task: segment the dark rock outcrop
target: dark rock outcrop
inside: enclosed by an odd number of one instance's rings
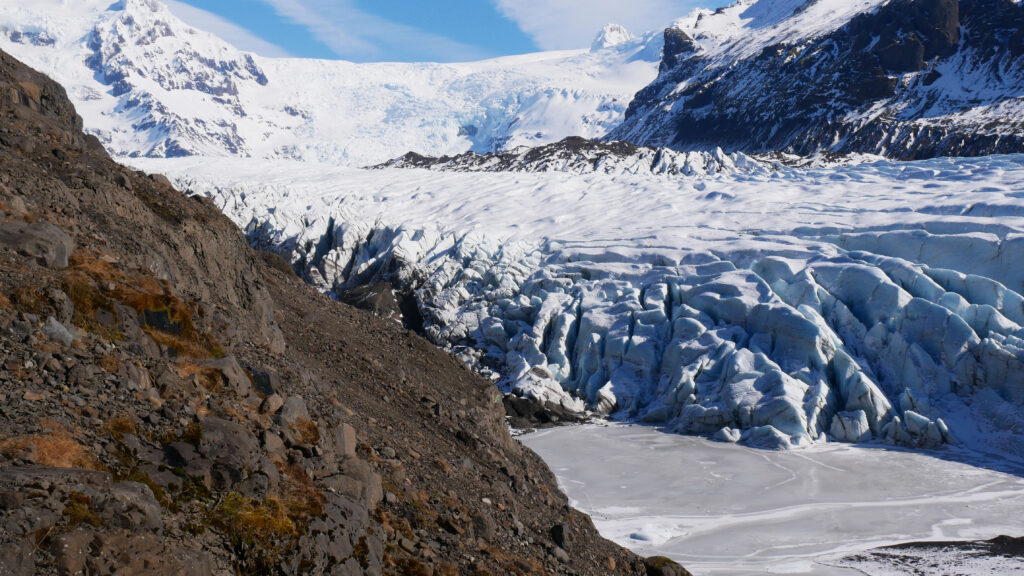
[[[1024,151],[1024,99],[1024,61],[1020,61],[1024,5],[1010,0],[894,0],[855,17],[828,34],[770,45],[751,55],[713,57],[687,43],[680,29],[666,32],[666,48],[659,79],[636,95],[623,124],[608,136],[612,139],[686,150],[715,148],[752,153],[779,151],[807,155],[823,152],[867,152],[905,160],[942,156],[970,156]],[[734,40],[739,46],[748,39],[740,37]]]

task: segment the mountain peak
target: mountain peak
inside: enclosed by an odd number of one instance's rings
[[[633,37],[625,27],[609,22],[595,38],[591,47],[592,52],[620,45],[633,39]]]

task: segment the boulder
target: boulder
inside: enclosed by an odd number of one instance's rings
[[[67,268],[69,258],[74,248],[74,243],[70,235],[49,222],[41,222],[29,223],[18,221],[0,222],[0,245],[6,246],[24,255],[37,259],[47,267],[62,268]]]
[[[49,338],[66,346],[71,346],[75,339],[74,333],[64,325],[51,315],[41,330]]]
[[[51,540],[50,550],[54,557],[57,568],[60,574],[84,574],[90,551],[89,547],[94,537],[92,529],[78,529],[72,532],[59,535]]]
[[[276,373],[267,371],[258,371],[253,373],[254,385],[256,391],[265,396],[269,396],[278,392],[281,388],[280,380]]]
[[[227,356],[227,357],[214,360],[203,361],[203,365],[216,369],[222,374],[223,380],[226,387],[240,397],[245,398],[250,396],[254,396],[252,383],[247,372],[243,369],[234,356]]]
[[[64,324],[71,324],[74,311],[74,305],[66,293],[61,290],[54,288],[48,292],[49,298],[54,307],[57,320]]]
[[[655,556],[644,559],[644,565],[646,569],[647,576],[692,576],[690,572],[674,561],[664,556]]]
[[[146,485],[134,482],[121,482],[114,486],[109,501],[105,503],[105,508],[109,509],[113,515],[116,524],[123,528],[135,531],[140,530],[155,532],[162,530],[163,526],[161,506],[156,500],[151,491]]]
[[[325,478],[324,482],[327,487],[336,492],[363,504],[371,510],[375,509],[383,498],[382,479],[367,462],[355,457],[345,458],[339,466],[339,474]]]
[[[214,478],[217,484],[223,486],[242,479],[247,471],[254,469],[259,459],[259,443],[246,427],[240,424],[209,416],[203,422],[203,430],[199,448],[201,455],[215,463]]]
[[[120,332],[124,335],[129,344],[130,349],[135,353],[151,358],[161,358],[160,346],[144,331],[138,321],[138,314],[134,308],[115,303],[114,310]]]
[[[262,414],[274,414],[284,406],[284,400],[277,394],[272,394],[263,399],[258,411]]]
[[[310,416],[305,402],[303,398],[298,396],[291,396],[284,402],[279,416],[281,421],[290,427],[294,427],[300,420],[310,420]]]
[[[725,427],[720,429],[714,434],[712,438],[714,441],[726,443],[736,443],[740,441],[742,434],[740,430],[729,427]]]

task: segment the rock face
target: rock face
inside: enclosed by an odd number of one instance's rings
[[[0,272],[0,574],[16,576],[35,574],[155,574],[181,576],[245,574],[456,574],[460,573],[605,574],[609,563],[621,574],[645,574],[641,559],[599,537],[589,520],[571,509],[542,461],[509,437],[499,396],[493,386],[392,320],[381,319],[330,300],[249,248],[243,234],[208,201],[187,198],[162,180],[113,163],[94,139],[81,135],[81,122],[59,86],[0,52],[0,165]],[[562,524],[576,536],[570,553],[555,554],[549,530]]]
[[[46,222],[38,223],[29,223],[16,221],[0,222],[0,245],[10,246],[25,255],[37,258],[47,266],[59,268],[65,268],[68,264],[68,258],[73,248],[73,242],[70,236],[55,226]]]
[[[801,4],[750,0],[679,24],[665,32],[665,50],[658,80],[637,94],[622,125],[611,133],[609,138],[686,150],[715,148],[749,153],[783,151],[805,155],[821,152],[867,152],[904,160],[943,156],[970,156],[1024,151],[1021,123],[1024,39],[1024,5],[1010,0],[901,0],[852,3],[823,0]]]

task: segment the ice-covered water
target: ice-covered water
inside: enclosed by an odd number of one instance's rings
[[[983,456],[948,450],[925,454],[871,445],[828,444],[787,451],[767,451],[671,434],[645,426],[591,425],[551,429],[519,437],[546,460],[575,506],[591,515],[603,535],[644,555],[664,554],[677,560],[698,576],[773,574],[857,575],[859,570],[829,566],[840,557],[883,545],[926,540],[988,539],[1003,534],[1024,535],[1024,467],[994,460],[986,463],[1003,472],[954,460],[971,459],[985,465]],[[984,574],[1011,574],[1024,569],[1019,560],[990,561]]]

